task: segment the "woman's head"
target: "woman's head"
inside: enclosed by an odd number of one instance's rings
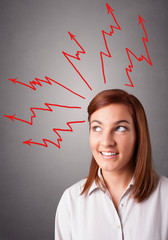
[[[127,106],[123,104],[119,103],[112,103],[112,104],[102,107],[96,111],[91,115],[89,123],[90,127],[90,144],[92,152],[94,159],[98,165],[102,170],[104,178],[106,174],[112,174],[116,173],[120,175],[124,173],[130,176],[133,174],[134,168],[134,156],[136,140],[136,134],[133,119]]]
[[[88,119],[90,124],[90,120],[93,113],[102,108],[103,108],[112,104],[117,104],[122,106],[126,106],[132,118],[134,124],[136,136],[135,150],[134,154],[135,154],[134,158],[136,158],[136,155],[139,149],[140,153],[142,149],[144,155],[148,150],[148,154],[151,151],[150,140],[147,122],[145,112],[143,107],[139,100],[134,96],[122,90],[118,89],[109,89],[111,90],[107,90],[103,91],[96,95],[90,103],[88,107]],[[136,159],[134,159],[134,160],[136,164]]]
[[[147,121],[145,112],[143,107],[139,100],[134,96],[122,90],[116,89],[111,89],[103,91],[96,95],[90,103],[88,107],[88,117],[90,128],[90,139],[91,147],[93,155],[89,174],[88,179],[83,192],[87,192],[93,180],[98,180],[97,172],[99,167],[101,168],[101,162],[96,151],[96,144],[101,155],[103,150],[105,151],[104,155],[112,154],[117,154],[121,148],[122,156],[125,160],[127,164],[129,161],[134,172],[134,181],[135,185],[133,193],[134,198],[141,201],[148,196],[154,187],[154,178],[156,179],[154,172],[152,168],[151,153],[151,148],[150,139]],[[106,148],[102,146],[102,139],[106,134],[106,138],[110,132],[114,135],[110,138],[113,142],[108,142],[109,146]],[[104,133],[101,134],[101,121],[102,119],[104,126]],[[113,146],[115,141],[116,146],[118,143],[119,149]],[[100,128],[97,128],[96,133],[94,133],[95,127],[100,127]],[[120,123],[122,119],[122,124],[115,125],[116,123]],[[129,132],[125,130],[129,127]],[[94,126],[96,122],[98,125]],[[120,156],[116,156],[116,161],[118,157]],[[118,126],[120,130],[118,132]],[[126,144],[128,140],[129,144]],[[126,147],[128,149],[126,152]]]

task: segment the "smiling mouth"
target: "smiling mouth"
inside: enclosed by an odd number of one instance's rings
[[[100,153],[104,156],[115,156],[119,154],[120,153],[114,152],[107,152],[101,151]]]

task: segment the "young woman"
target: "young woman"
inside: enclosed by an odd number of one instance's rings
[[[88,177],[69,188],[65,191],[59,203],[56,214],[55,225],[55,240],[156,240],[168,240],[168,179],[157,175],[152,167],[151,147],[148,127],[145,113],[142,105],[136,97],[122,90],[114,89],[116,90],[106,90],[100,93],[93,99],[88,107],[88,117],[90,129],[90,144],[93,156]]]

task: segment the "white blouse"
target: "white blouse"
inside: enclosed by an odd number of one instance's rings
[[[149,198],[140,203],[136,203],[133,199],[129,199],[130,191],[130,187],[133,183],[133,178],[121,198],[118,208],[118,212],[117,212],[107,189],[104,193],[94,182],[92,185],[87,196],[83,195],[80,195],[86,180],[82,180],[69,188],[65,191],[58,205],[55,221],[55,240],[168,240],[168,179],[165,177],[160,177],[157,187]]]

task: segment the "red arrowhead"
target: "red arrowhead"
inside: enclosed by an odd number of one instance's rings
[[[72,41],[76,36],[72,34],[69,32],[68,32],[71,38]]]
[[[17,78],[13,78],[15,79],[7,79],[13,82],[14,83],[16,83]]]
[[[110,11],[115,11],[106,3],[108,13],[108,15]]]
[[[23,141],[23,144],[27,144],[27,145],[31,146],[31,142],[32,138],[26,141]]]
[[[6,117],[12,120],[13,122],[14,120],[14,118],[16,114],[15,114],[11,116],[7,115],[4,115],[4,117]]]
[[[145,21],[139,14],[139,25],[141,23],[142,25],[142,22],[146,22]]]

